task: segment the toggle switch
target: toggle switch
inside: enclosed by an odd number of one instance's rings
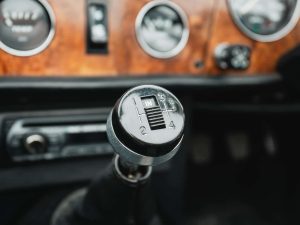
[[[100,54],[107,53],[108,49],[108,39],[107,12],[107,8],[105,3],[101,1],[90,0],[89,2],[88,0],[87,17],[87,22],[88,20],[87,29],[87,51],[90,53],[96,53]]]

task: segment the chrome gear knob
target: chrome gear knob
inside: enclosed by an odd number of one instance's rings
[[[111,112],[107,121],[107,132],[108,138],[115,152],[119,155],[122,160],[134,165],[145,166],[154,166],[165,162],[173,157],[179,149],[183,138],[185,119],[184,111],[180,102],[174,95],[164,88],[152,85],[142,85],[128,90],[117,102]]]

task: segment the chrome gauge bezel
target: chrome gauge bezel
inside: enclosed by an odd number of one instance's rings
[[[267,35],[258,34],[252,31],[243,24],[237,13],[234,9],[231,2],[233,0],[227,0],[227,4],[232,18],[237,27],[245,34],[249,37],[257,41],[264,42],[273,42],[279,40],[287,35],[294,29],[298,22],[300,17],[300,0],[297,0],[297,2],[292,16],[287,24],[275,33]]]
[[[50,30],[48,35],[44,42],[36,48],[29,50],[18,50],[8,46],[5,44],[0,40],[0,49],[10,54],[15,56],[26,57],[35,55],[40,53],[46,49],[49,46],[53,39],[55,35],[55,23],[56,23],[55,19],[55,15],[53,10],[47,0],[35,0],[42,5],[48,14],[50,21]]]
[[[136,20],[135,25],[136,37],[141,48],[149,55],[155,58],[164,59],[172,58],[173,57],[179,54],[185,47],[188,41],[189,35],[189,25],[188,18],[186,14],[182,8],[173,2],[172,2],[168,0],[153,0],[155,1],[151,1],[145,5],[143,7],[138,14]],[[174,48],[169,51],[164,52],[155,50],[148,45],[144,39],[142,34],[141,27],[143,20],[144,16],[153,8],[162,5],[167,6],[173,9],[180,17],[182,21],[184,28],[183,26],[183,31],[181,39],[175,48]]]

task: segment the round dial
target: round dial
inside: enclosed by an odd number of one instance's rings
[[[48,3],[43,0],[0,0],[0,48],[11,54],[19,56],[30,56],[39,53],[47,47],[51,41],[54,35],[54,15]]]
[[[233,17],[235,22],[241,29],[245,33],[252,38],[259,41],[275,41],[283,37],[289,33],[293,29],[297,22],[299,18],[300,10],[300,0],[228,0],[229,6]]]
[[[187,18],[185,14],[181,8],[172,2],[167,0],[158,0],[156,1],[152,1],[145,5],[138,15],[136,22],[136,32],[139,43],[146,53],[154,57],[159,58],[169,58],[174,56],[178,54],[185,46],[187,42],[189,34]]]

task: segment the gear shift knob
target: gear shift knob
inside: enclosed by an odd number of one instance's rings
[[[168,160],[174,156],[179,149],[181,143],[183,138],[183,134],[185,119],[183,107],[177,98],[171,93],[165,89],[154,85],[142,85],[129,90],[119,99],[110,114],[107,123],[107,132],[108,138],[115,151],[122,160],[134,165],[145,166],[151,166],[160,164]]]

